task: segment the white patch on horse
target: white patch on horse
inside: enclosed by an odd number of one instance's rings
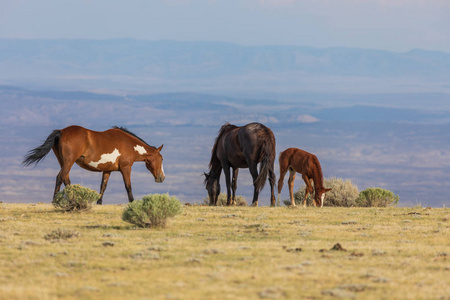
[[[118,149],[114,149],[114,150],[112,153],[102,154],[99,161],[95,162],[92,161],[88,164],[96,169],[98,167],[98,165],[108,163],[115,163],[118,157],[121,155]]]
[[[324,192],[321,196],[321,207],[323,207],[324,197],[325,199],[325,194]]]
[[[141,145],[136,145],[134,148],[134,150],[138,152],[141,155],[148,153],[147,152],[144,147],[140,146]]]

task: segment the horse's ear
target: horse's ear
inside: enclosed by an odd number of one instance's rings
[[[329,189],[325,188],[324,192],[326,192],[324,193],[328,192],[332,190],[331,188]]]
[[[164,145],[163,143],[158,149],[157,147],[157,149],[159,153],[162,149]]]

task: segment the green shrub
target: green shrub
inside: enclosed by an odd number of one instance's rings
[[[227,204],[227,194],[225,193],[220,193],[217,202],[217,206],[226,206]],[[248,204],[244,196],[236,196],[236,206],[248,206]],[[205,205],[209,205],[210,203],[209,197],[207,197],[203,199],[203,204]]]
[[[100,194],[93,190],[76,184],[72,184],[67,186],[61,191],[56,194],[52,202],[53,206],[58,209],[65,211],[82,211],[91,209],[95,202],[100,198]]]
[[[358,199],[356,200],[357,206],[364,207],[386,207],[390,205],[396,205],[399,200],[399,196],[395,194],[391,191],[380,188],[368,188],[365,190],[360,192]]]
[[[333,189],[325,194],[324,206],[336,206],[347,207],[356,206],[356,199],[358,198],[359,194],[357,187],[349,180],[345,180],[338,178],[334,177],[330,179],[324,179],[323,185],[327,188]],[[294,198],[296,205],[301,205],[306,191],[306,186],[304,186],[294,193]],[[307,205],[310,206],[312,205],[313,197],[311,194],[308,194],[307,199]],[[284,200],[285,205],[289,206],[291,204],[290,200]]]
[[[171,197],[167,194],[149,194],[151,195],[144,196],[143,199],[136,200],[129,204],[124,210],[122,216],[123,221],[145,228],[148,227],[165,227],[168,219],[182,213],[182,203],[175,197]]]

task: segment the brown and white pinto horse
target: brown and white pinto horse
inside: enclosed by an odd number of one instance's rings
[[[280,206],[280,196],[283,185],[284,176],[289,169],[290,175],[288,181],[291,205],[295,207],[295,203],[293,195],[294,180],[297,172],[302,174],[302,178],[306,184],[306,189],[303,201],[303,205],[305,208],[308,192],[312,195],[313,191],[312,182],[314,183],[314,192],[315,196],[313,202],[314,206],[323,207],[323,204],[326,192],[331,191],[331,189],[327,189],[323,187],[323,176],[321,166],[317,157],[314,155],[303,150],[295,148],[288,148],[280,154],[279,160],[280,172],[280,177],[278,183],[278,203]]]
[[[69,173],[74,163],[87,170],[97,172],[103,172],[99,198],[96,204],[102,204],[102,198],[107,185],[108,180],[112,171],[120,171],[122,175],[128,195],[129,202],[133,201],[133,197],[130,178],[131,168],[135,161],[145,161],[147,169],[151,172],[154,177],[156,182],[163,182],[165,178],[162,162],[163,158],[160,152],[163,146],[156,148],[149,145],[130,131],[125,128],[115,126],[111,129],[101,132],[94,131],[78,126],[70,126],[60,130],[54,130],[42,145],[28,152],[22,164],[26,166],[34,163],[38,164],[52,149],[55,154],[60,165],[61,169],[56,178],[54,197],[60,189],[62,182],[67,186],[71,183]]]

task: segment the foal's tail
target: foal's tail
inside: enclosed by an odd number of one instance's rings
[[[262,158],[260,164],[260,171],[258,176],[254,183],[255,183],[257,191],[261,191],[264,188],[269,171],[274,171],[274,162],[276,153],[275,152],[275,139],[272,132],[269,130],[267,140],[263,144],[261,148],[261,154],[260,154]],[[273,180],[271,177],[269,180]]]
[[[36,165],[49,153],[55,143],[57,143],[61,135],[61,131],[59,130],[54,130],[47,138],[44,143],[40,146],[36,148],[29,151],[28,152],[24,159],[22,163],[23,166],[28,166],[34,163]]]

